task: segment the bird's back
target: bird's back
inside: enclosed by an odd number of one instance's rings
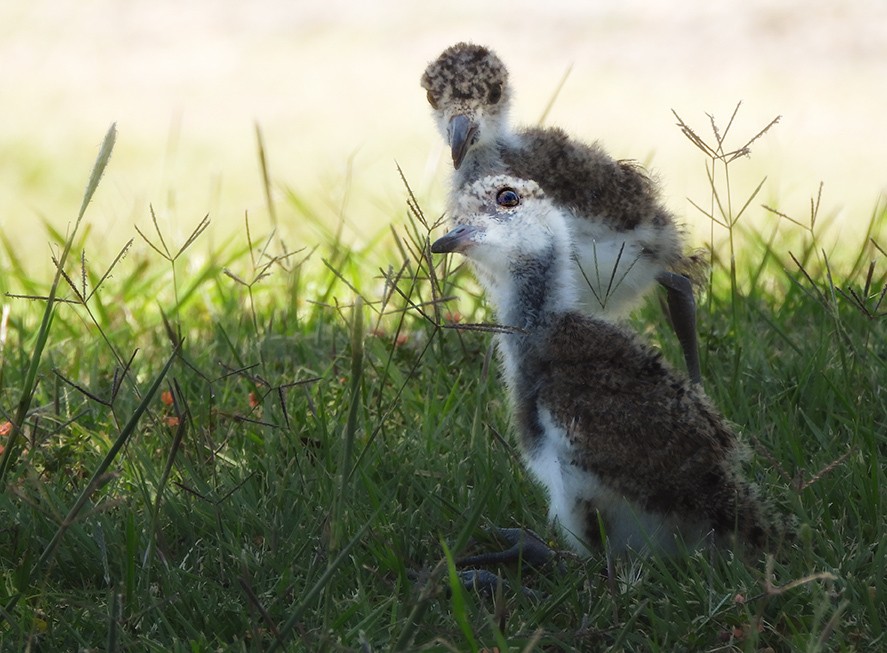
[[[563,315],[526,345],[514,386],[516,407],[534,407],[517,413],[524,446],[530,456],[545,436],[539,417],[542,410],[567,434],[573,464],[597,477],[608,488],[646,512],[674,517],[686,523],[703,523],[719,534],[737,532],[754,546],[763,544],[769,529],[766,513],[752,486],[744,480],[738,468],[745,451],[733,431],[699,389],[673,373],[662,362],[659,355],[617,325],[572,313]]]
[[[560,204],[571,207],[579,216],[593,216],[609,226],[622,231],[632,230],[645,223],[669,225],[674,221],[660,203],[655,183],[641,166],[631,161],[616,161],[597,143],[588,144],[571,138],[560,128],[529,128],[519,131],[512,147],[503,148],[503,160],[516,176],[537,180],[547,194]]]

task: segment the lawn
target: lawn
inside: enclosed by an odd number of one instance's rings
[[[797,530],[797,537],[767,553],[720,550],[690,552],[675,559],[617,560],[612,584],[604,577],[602,558],[581,560],[565,552],[548,569],[500,569],[504,583],[490,596],[460,586],[452,563],[473,548],[489,525],[530,527],[558,546],[542,494],[523,470],[513,439],[488,331],[470,326],[495,320],[459,259],[431,256],[427,246],[440,214],[393,174],[405,201],[393,224],[354,250],[310,212],[310,202],[290,194],[275,219],[315,223],[318,242],[287,243],[260,218],[247,218],[239,235],[197,256],[210,225],[197,218],[189,237],[175,242],[156,219],[142,223],[129,244],[107,245],[87,228],[89,202],[111,157],[115,132],[109,131],[88,182],[84,200],[68,234],[48,231],[59,273],[49,280],[24,277],[21,252],[4,237],[0,339],[0,561],[0,648],[5,651],[416,650],[871,651],[887,646],[887,536],[884,516],[887,428],[887,206],[877,205],[859,232],[834,236],[815,196],[805,216],[763,204],[754,188],[729,187],[729,171],[744,162],[713,136],[695,137],[710,174],[712,196],[694,200],[712,218],[710,275],[700,290],[699,323],[705,388],[755,451],[748,471]],[[678,348],[655,296],[631,320],[676,365]],[[767,229],[745,227],[751,212],[768,216]]]

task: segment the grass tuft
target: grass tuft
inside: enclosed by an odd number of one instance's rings
[[[56,296],[68,256],[87,208],[93,197],[110,158],[116,139],[116,125],[112,124],[101,145],[99,153],[92,169],[75,223],[62,252],[56,263],[56,273],[48,295],[45,299],[46,305],[30,359],[15,416],[10,421],[11,426],[0,464],[0,486],[4,485],[7,474],[16,457],[16,447],[23,423],[31,405],[38,369],[48,338],[55,310]]]

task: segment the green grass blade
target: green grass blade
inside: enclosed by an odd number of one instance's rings
[[[258,155],[262,180],[262,184],[269,216],[272,227],[275,231],[278,227],[278,222],[271,188],[269,168],[267,160],[265,144],[260,126],[256,122],[255,127]]]
[[[358,296],[353,307],[352,326],[351,377],[350,397],[351,401],[348,412],[345,430],[345,439],[343,451],[341,472],[342,476],[342,485],[341,490],[343,494],[347,491],[347,484],[352,474],[351,465],[353,451],[357,428],[357,419],[361,401],[360,393],[361,389],[363,372],[364,350],[363,299]]]
[[[361,402],[360,390],[363,371],[363,300],[358,296],[353,307],[351,340],[352,344],[351,377],[348,413],[344,430],[342,448],[339,465],[339,488],[335,499],[332,520],[333,518],[330,548],[335,553],[341,539],[346,502],[348,495],[348,487],[350,480],[354,446],[357,427],[357,418]]]
[[[452,553],[443,540],[440,545],[443,547],[446,558],[447,568],[451,593],[451,603],[453,616],[457,624],[465,637],[472,652],[476,652],[479,648],[472,629],[467,612],[463,586],[457,571],[454,558]]]
[[[157,486],[153,510],[150,517],[149,538],[141,572],[144,579],[149,577],[158,536],[157,522],[164,493],[178,453],[187,430],[190,415],[186,405],[184,409],[177,415],[179,421],[168,456]],[[179,401],[184,402],[184,398],[176,383],[176,391]]]

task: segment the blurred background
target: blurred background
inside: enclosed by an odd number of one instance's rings
[[[743,101],[727,142],[738,147],[779,114],[783,119],[753,149],[751,158],[733,164],[735,194],[745,197],[763,177],[768,178],[748,220],[774,221],[758,204],[768,203],[801,220],[809,216],[809,201],[824,181],[822,212],[835,216],[835,230],[861,230],[887,189],[887,113],[887,3],[883,0],[751,0],[742,3],[654,0],[611,2],[580,0],[421,3],[392,0],[259,1],[246,3],[229,0],[36,0],[0,3],[0,228],[41,276],[51,274],[44,220],[62,230],[75,216],[86,179],[105,131],[116,120],[120,134],[110,168],[88,215],[94,240],[115,251],[135,233],[132,225],[150,229],[150,203],[169,233],[183,239],[207,212],[212,220],[207,247],[241,231],[245,211],[257,233],[270,230],[256,148],[256,124],[263,132],[280,227],[294,246],[316,244],[319,234],[289,198],[295,196],[324,221],[344,220],[345,236],[357,245],[405,215],[405,192],[394,165],[397,160],[427,210],[439,215],[451,165],[418,83],[425,66],[447,46],[464,39],[495,49],[510,69],[516,97],[512,121],[536,124],[568,69],[569,75],[546,121],[587,140],[600,139],[615,158],[637,158],[658,173],[668,205],[689,224],[699,244],[708,238],[708,223],[687,200],[709,201],[703,157],[676,128],[672,109],[705,136],[710,136],[708,112],[725,127],[737,102]]]

